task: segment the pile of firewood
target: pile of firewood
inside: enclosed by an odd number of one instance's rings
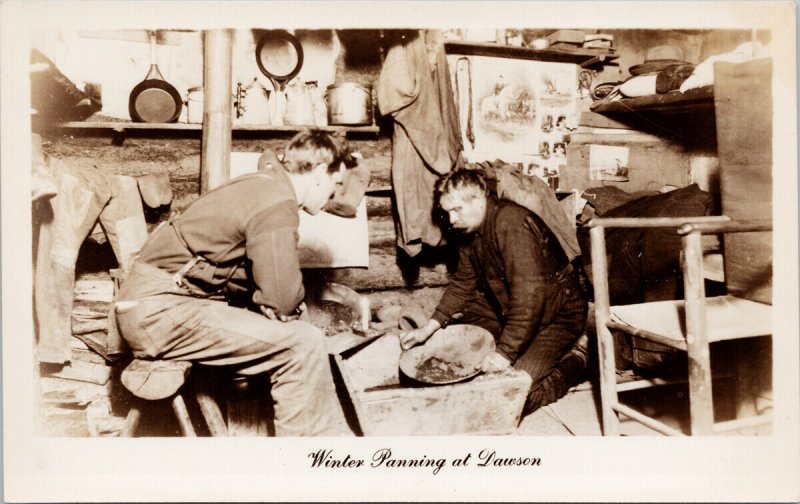
[[[111,280],[80,280],[76,282],[71,322],[73,336],[70,361],[62,366],[54,365],[43,366],[39,382],[41,397],[43,430],[47,434],[73,436],[90,436],[94,437],[117,436],[123,426],[128,395],[118,380],[111,380],[121,369],[119,362],[123,359],[121,354],[109,352],[109,339],[116,337],[116,325],[109,322],[109,311],[112,307],[113,285]]]

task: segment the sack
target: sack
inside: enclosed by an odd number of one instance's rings
[[[674,64],[660,71],[656,77],[656,93],[666,93],[680,88],[681,84],[692,75],[695,68],[695,65],[683,64]]]

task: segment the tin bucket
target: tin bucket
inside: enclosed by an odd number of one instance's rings
[[[187,123],[203,123],[204,99],[203,86],[189,88],[187,96]]]

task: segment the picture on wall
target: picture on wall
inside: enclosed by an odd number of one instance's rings
[[[466,56],[450,54],[448,58],[459,117],[465,156],[469,163],[500,159],[507,162],[521,163],[526,174],[538,176],[554,186],[553,179],[557,180],[559,167],[565,163],[565,135],[569,133],[567,125],[576,114],[578,97],[577,66],[573,64],[543,62],[500,57]]]
[[[472,111],[475,142],[474,152],[487,153],[488,157],[498,157],[497,154],[507,152],[522,153],[537,141],[537,132],[535,126],[537,116],[535,63],[502,58],[472,57],[471,62]]]
[[[601,180],[608,181],[625,182],[629,181],[629,174],[628,159],[629,149],[626,147],[602,145],[591,145],[589,165],[590,173],[590,180]]]

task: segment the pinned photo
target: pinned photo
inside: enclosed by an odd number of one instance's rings
[[[590,160],[589,164],[590,172],[590,180],[600,180],[620,182],[625,182],[629,181],[629,172],[628,161],[629,149],[625,147],[601,145],[590,145]]]

